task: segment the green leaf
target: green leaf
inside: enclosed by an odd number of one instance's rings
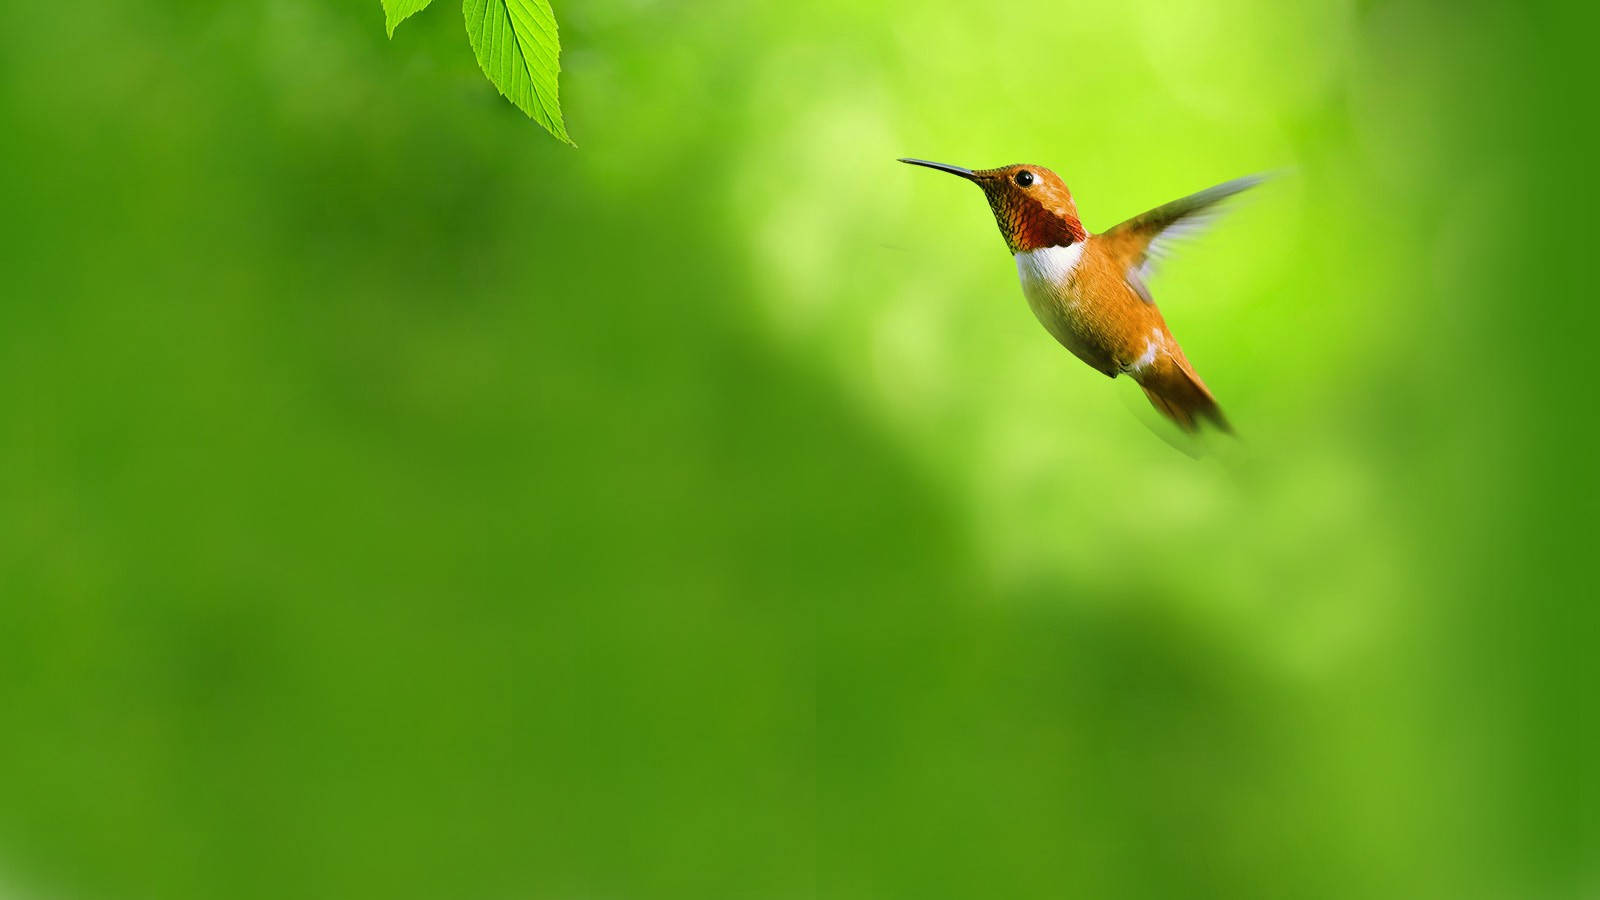
[[[555,18],[546,0],[464,0],[463,10],[468,34],[480,66],[502,95],[562,141],[573,144],[564,127],[559,104],[557,81],[560,49]]]
[[[388,35],[392,38],[396,27],[408,17],[428,6],[433,0],[381,0],[386,16],[386,24]]]

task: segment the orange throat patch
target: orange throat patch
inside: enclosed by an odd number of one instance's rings
[[[1055,246],[1066,246],[1084,241],[1089,236],[1068,199],[1065,208],[1050,209],[1033,199],[1008,193],[1001,194],[989,193],[988,197],[997,222],[1011,252],[1017,253]]]

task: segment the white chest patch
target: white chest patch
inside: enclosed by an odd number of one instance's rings
[[[1066,246],[1057,246],[1015,253],[1019,276],[1025,291],[1031,291],[1035,286],[1046,287],[1058,294],[1080,261],[1084,246],[1083,241]]]
[[[1069,343],[1067,311],[1072,301],[1067,285],[1083,254],[1084,242],[1079,242],[1066,246],[1057,246],[1015,253],[1015,258],[1022,289],[1031,309],[1040,322],[1061,342]]]

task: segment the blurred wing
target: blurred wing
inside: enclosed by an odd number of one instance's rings
[[[1209,227],[1227,209],[1223,201],[1263,182],[1266,176],[1252,175],[1235,179],[1163,205],[1121,223],[1106,232],[1106,237],[1119,246],[1127,248],[1126,281],[1147,302],[1153,302],[1144,283],[1156,263],[1170,256],[1175,246]]]

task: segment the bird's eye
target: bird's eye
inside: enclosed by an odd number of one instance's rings
[[[1034,183],[1035,177],[1032,172],[1024,170],[1017,173],[1014,177],[1015,183],[1022,187],[1029,187]]]

